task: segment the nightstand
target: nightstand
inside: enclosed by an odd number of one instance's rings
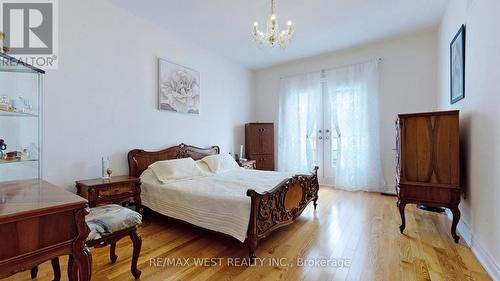
[[[141,193],[140,184],[140,178],[128,176],[115,176],[110,179],[97,179],[76,181],[77,194],[87,199],[90,207],[94,207],[98,205],[107,204],[120,204],[133,201],[138,212],[141,205],[140,193]]]
[[[243,161],[239,160],[238,162],[237,160],[238,165],[246,169],[255,169],[256,167],[256,161],[254,160],[247,160]]]

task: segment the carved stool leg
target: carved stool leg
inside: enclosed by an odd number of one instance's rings
[[[131,264],[131,271],[136,280],[137,279],[141,276],[141,271],[137,269],[137,264],[141,249],[142,244],[142,240],[141,238],[137,233],[135,229],[134,230],[130,232],[130,237],[132,241],[133,245],[133,254]]]
[[[458,206],[454,206],[451,210],[453,215],[453,217],[451,229],[451,233],[455,243],[458,243],[460,238],[456,233],[456,228],[458,224],[459,220],[461,216],[460,210],[459,210]]]
[[[114,242],[111,242],[110,247],[110,259],[112,264],[114,264],[115,263],[117,259],[117,255],[115,253],[116,245],[116,241],[112,241]]]
[[[38,270],[38,266],[34,266],[36,267],[31,268],[30,272],[31,276],[31,279],[35,279],[37,276]]]
[[[405,215],[404,210],[405,210],[406,202],[402,201],[404,202],[399,202],[399,206],[398,206],[402,222],[401,226],[400,227],[400,231],[402,234],[404,230],[406,225],[405,219]]]
[[[59,258],[55,258],[51,260],[51,264],[53,269],[54,277],[53,281],[60,281],[61,279],[61,272],[60,267]]]

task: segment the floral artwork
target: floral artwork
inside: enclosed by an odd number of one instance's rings
[[[199,114],[200,92],[200,76],[199,72],[171,62],[160,59],[159,62],[159,109],[163,110],[195,114]]]

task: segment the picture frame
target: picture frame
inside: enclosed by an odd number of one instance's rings
[[[450,103],[453,104],[465,98],[465,51],[466,53],[465,44],[465,38],[466,34],[465,29],[465,25],[462,25],[459,30],[454,37],[450,44]]]
[[[199,114],[200,102],[200,73],[195,70],[167,60],[159,58],[158,61],[158,109],[164,111],[171,111],[192,114]]]

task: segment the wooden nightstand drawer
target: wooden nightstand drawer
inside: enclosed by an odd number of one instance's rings
[[[134,191],[135,187],[131,185],[121,185],[117,186],[111,186],[109,187],[96,190],[98,200],[99,199],[104,199],[102,198],[112,197],[123,196],[123,195],[127,196],[134,193]]]

